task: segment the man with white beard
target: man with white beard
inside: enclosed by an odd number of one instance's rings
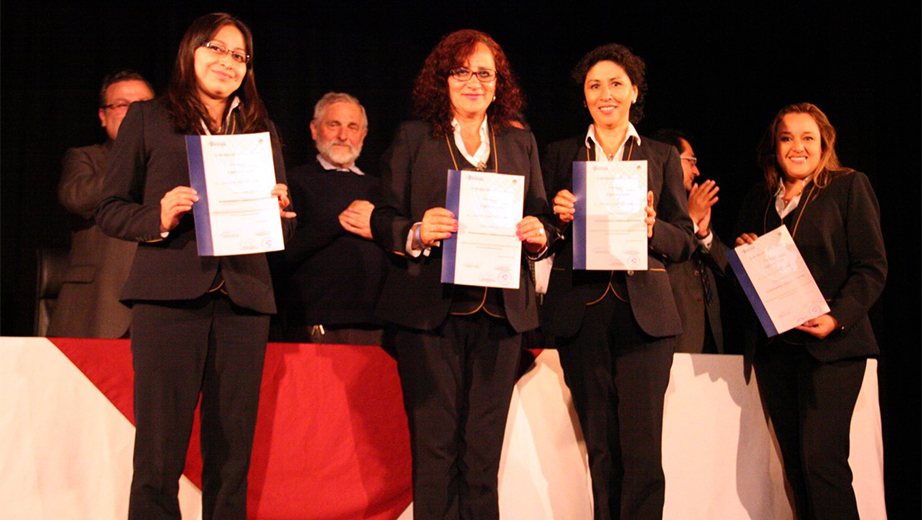
[[[387,269],[384,253],[372,242],[369,223],[379,179],[365,174],[354,164],[361,152],[368,125],[365,108],[350,94],[329,92],[317,102],[309,129],[319,153],[312,162],[287,173],[291,197],[298,212],[298,223],[295,235],[285,246],[285,271],[277,278],[277,292],[284,341],[336,344],[381,344],[381,323],[374,318],[374,310]]]

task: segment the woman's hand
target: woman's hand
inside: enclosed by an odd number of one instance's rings
[[[709,228],[711,217],[711,207],[719,200],[717,196],[719,189],[714,180],[708,180],[700,184],[693,184],[688,196],[688,204],[689,216],[698,227],[697,238],[705,238],[709,233]]]
[[[734,245],[739,246],[746,244],[751,244],[758,239],[758,235],[751,233],[744,233],[737,237]]]
[[[458,230],[458,222],[452,212],[442,207],[431,208],[425,212],[419,230],[419,236],[421,248],[431,247],[437,241],[450,238],[452,234]]]
[[[656,212],[653,206],[654,204],[654,196],[652,191],[648,191],[647,198],[647,206],[645,207],[646,215],[645,222],[647,226],[647,233],[648,239],[653,237],[653,230],[656,219]]]
[[[290,204],[290,200],[288,194],[288,187],[284,184],[276,184],[271,191],[271,195],[278,197],[279,209],[281,218],[295,218],[297,213],[285,210]]]
[[[558,192],[553,199],[553,211],[562,225],[574,221],[576,197],[568,190],[565,189]]]
[[[184,214],[192,209],[192,205],[199,200],[196,191],[190,187],[186,186],[178,186],[165,194],[160,202],[161,209],[160,232],[165,234],[178,226],[180,220]]]
[[[816,318],[809,320],[798,326],[795,328],[812,335],[820,339],[823,339],[839,327],[839,324],[836,319],[829,314],[824,314]]]
[[[526,216],[516,225],[516,234],[519,240],[525,242],[524,246],[531,254],[536,254],[542,251],[547,244],[547,236],[543,225],[535,216]]]

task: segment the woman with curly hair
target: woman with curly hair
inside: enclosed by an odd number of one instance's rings
[[[520,354],[521,333],[538,326],[534,286],[528,274],[525,254],[536,257],[545,253],[550,222],[534,135],[517,127],[515,117],[523,105],[520,90],[503,51],[489,35],[475,30],[461,30],[445,36],[428,56],[415,82],[414,101],[420,120],[402,124],[382,161],[382,201],[374,210],[371,221],[374,239],[393,256],[377,314],[391,324],[391,340],[396,350],[411,435],[413,462],[414,519],[499,519],[497,481],[504,430]],[[451,240],[460,223],[446,207],[447,170],[487,171],[521,176],[525,184],[524,216],[515,230],[523,245],[519,289],[502,289],[441,283],[442,241]]]
[[[598,47],[583,57],[572,73],[593,122],[583,134],[550,145],[542,161],[549,197],[553,197],[553,206],[562,239],[553,247],[556,254],[542,313],[542,330],[556,336],[562,368],[580,421],[588,453],[596,520],[662,518],[666,482],[661,461],[664,398],[674,354],[674,337],[683,330],[665,266],[668,262],[682,262],[689,258],[695,246],[683,183],[683,171],[675,148],[639,135],[633,125],[641,119],[645,90],[644,61],[622,45],[610,44]],[[647,161],[647,271],[594,271],[573,269],[572,222],[576,213],[572,168],[574,161]]]
[[[836,132],[824,113],[813,104],[803,103],[784,107],[769,126],[759,146],[759,161],[764,177],[743,206],[738,225],[737,245],[753,242],[758,236],[785,224],[829,306],[830,311],[778,336],[769,339],[753,317],[746,354],[752,356],[760,391],[777,436],[798,519],[859,519],[849,462],[851,420],[865,372],[867,358],[880,354],[867,312],[881,294],[888,273],[877,199],[866,175],[840,165],[835,150]]]

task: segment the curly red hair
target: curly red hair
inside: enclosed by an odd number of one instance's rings
[[[484,43],[493,53],[497,76],[495,99],[486,110],[491,124],[497,131],[511,127],[519,118],[525,104],[520,87],[501,47],[486,33],[470,29],[466,29],[453,32],[443,37],[427,57],[421,70],[415,80],[413,94],[416,115],[432,125],[433,134],[438,137],[452,133],[451,123],[453,115],[448,88],[448,78],[451,71],[462,66],[472,54],[477,43]]]

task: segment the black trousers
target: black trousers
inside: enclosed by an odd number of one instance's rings
[[[802,346],[776,342],[758,350],[754,362],[760,393],[773,424],[782,454],[786,476],[793,492],[797,520],[827,519],[855,520],[859,518],[848,459],[850,448],[850,425],[866,366],[866,358],[849,359],[828,363],[818,361]]]
[[[401,328],[394,330],[393,341],[398,357],[398,365],[411,436],[413,468],[414,520],[447,519],[498,520],[498,473],[505,426],[519,359],[521,336],[512,329],[506,320],[490,317],[481,311],[471,316],[449,316],[444,324],[434,331],[423,331]]]
[[[587,307],[583,324],[575,337],[558,339],[558,349],[566,383],[570,389],[587,447],[593,493],[594,519],[599,520],[662,519],[665,494],[665,478],[662,468],[662,430],[665,392],[668,384],[674,351],[674,338],[654,338],[645,334],[636,323],[629,304],[619,300],[610,293],[602,301]]]
[[[264,359],[268,335],[269,316],[252,312],[234,305],[221,293],[210,293],[196,300],[176,302],[136,302],[132,308],[131,339],[134,373],[134,407],[136,426],[129,518],[133,520],[179,519],[178,482],[183,470],[196,406],[201,395],[201,444],[203,463],[203,519],[245,520],[248,470],[255,427]]]

